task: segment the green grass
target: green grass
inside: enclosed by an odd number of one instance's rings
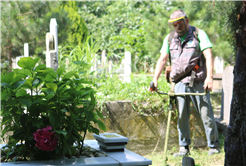
[[[219,134],[220,144],[220,152],[219,154],[215,154],[211,156],[208,155],[208,148],[200,149],[193,149],[191,146],[189,158],[190,157],[192,157],[195,161],[195,165],[198,166],[224,166],[224,160],[225,156],[224,147],[224,136],[221,134]],[[168,159],[167,164],[171,166],[182,166],[182,157],[174,157],[173,154],[174,153],[178,152],[178,148],[174,148],[168,151],[167,152],[167,157]],[[152,165],[155,166],[162,166],[164,161],[163,158],[163,152],[157,153],[154,152],[154,153],[143,156],[145,157],[151,160],[152,160]]]

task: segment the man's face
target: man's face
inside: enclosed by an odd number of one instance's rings
[[[185,19],[183,19],[174,23],[173,22],[173,26],[175,30],[178,34],[179,37],[181,37],[185,35],[187,33],[188,29],[188,22],[187,18]]]

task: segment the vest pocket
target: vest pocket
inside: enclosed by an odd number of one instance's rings
[[[193,41],[195,40],[190,40],[185,44],[185,48],[189,49],[192,48],[197,48],[198,44],[197,46],[196,42]]]

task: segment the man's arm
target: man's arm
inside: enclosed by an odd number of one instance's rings
[[[211,48],[206,48],[208,49],[203,50],[203,53],[206,59],[206,60],[207,76],[204,82],[204,89],[212,90],[213,86],[213,57]]]
[[[162,52],[157,62],[155,70],[154,79],[153,77],[154,86],[157,87],[158,81],[159,78],[165,66],[168,59],[169,55],[168,53]]]

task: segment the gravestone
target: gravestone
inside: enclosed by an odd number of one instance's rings
[[[124,72],[123,81],[126,82],[130,82],[131,80],[130,76],[131,72],[131,53],[128,51],[125,52],[124,67]]]
[[[28,43],[25,43],[24,46],[24,56],[22,55],[23,56],[19,56],[14,59],[12,59],[12,68],[15,69],[20,69],[19,65],[18,67],[18,60],[19,62],[20,58],[25,57],[29,57],[29,47]]]
[[[227,66],[224,70],[222,80],[222,97],[223,99],[221,105],[221,112],[222,116],[221,117],[228,122],[229,122],[230,116],[230,110],[232,97],[233,89],[233,78],[234,80],[233,71],[233,67],[231,66]]]
[[[224,63],[222,58],[220,57],[215,57],[214,61],[214,65],[215,73],[223,73],[223,67],[224,69],[223,64]]]
[[[109,60],[108,72],[110,75],[110,77],[112,77],[113,65],[113,64],[112,60]]]
[[[106,50],[104,50],[102,51],[101,62],[101,66],[102,68],[105,67],[107,58],[106,54]]]
[[[55,18],[52,18],[50,22],[50,33],[46,33],[46,67],[50,67],[56,70],[57,70],[58,66],[58,38],[57,23]]]
[[[28,43],[25,43],[24,46],[24,57],[29,57],[29,47]]]

